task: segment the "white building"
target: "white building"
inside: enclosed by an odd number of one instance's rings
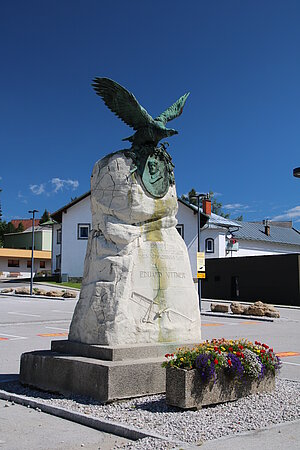
[[[208,224],[200,232],[201,251],[205,251],[206,258],[219,258],[294,253],[300,253],[300,233],[292,227],[291,222],[263,224],[258,222],[240,222],[229,220],[212,213]],[[71,277],[82,277],[88,236],[92,221],[90,203],[90,192],[87,192],[55,212],[50,216],[58,223],[53,226],[52,255],[52,267],[54,272]],[[182,200],[178,199],[177,228],[187,245],[191,263],[193,276],[196,277],[197,231],[197,207]]]

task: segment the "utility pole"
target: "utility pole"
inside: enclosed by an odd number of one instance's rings
[[[32,246],[31,265],[31,273],[30,292],[31,297],[33,293],[33,279],[34,261],[34,231],[35,217],[35,213],[40,211],[36,210],[35,208],[34,210],[30,210],[28,211],[31,215],[32,213]]]

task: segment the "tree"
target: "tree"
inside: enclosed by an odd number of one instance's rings
[[[1,201],[0,204],[0,222],[2,222],[2,210]],[[2,189],[0,189],[0,194],[2,191]]]
[[[50,213],[45,209],[45,210],[40,220],[40,224],[44,223],[48,221],[50,217]]]
[[[23,222],[20,222],[17,227],[16,230],[16,232],[24,232],[25,229],[24,228]]]
[[[13,222],[8,222],[6,226],[6,230],[5,234],[14,233],[16,232],[16,229],[12,223]]]
[[[212,212],[216,214],[225,218],[229,218],[231,214],[225,213],[222,210],[222,203],[217,201],[212,191],[209,191],[209,196],[211,200]],[[184,200],[189,202],[189,203],[197,206],[197,199],[192,197],[197,194],[197,191],[193,188],[189,191],[188,195],[183,195],[180,197]]]

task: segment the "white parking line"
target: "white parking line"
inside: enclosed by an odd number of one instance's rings
[[[41,317],[41,315],[31,314],[24,313],[12,312],[8,312],[8,314],[17,315],[25,316],[36,317]]]
[[[300,363],[285,362],[282,362],[282,364],[294,365],[299,366],[300,366]]]
[[[53,327],[46,327],[48,326],[44,327],[48,329],[53,329],[65,331],[69,331],[68,327],[67,329],[63,328]]]
[[[29,339],[26,337],[24,337],[13,335],[8,334],[0,333],[0,336],[9,337],[14,338],[9,340],[14,340]]]

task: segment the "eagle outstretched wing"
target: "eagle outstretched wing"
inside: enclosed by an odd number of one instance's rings
[[[165,124],[169,121],[170,121],[176,118],[182,114],[183,108],[188,97],[190,93],[186,93],[181,97],[171,106],[158,116],[155,120],[157,120],[161,121]]]
[[[106,106],[124,122],[135,130],[137,130],[154,122],[153,118],[148,113],[138,102],[133,94],[128,91],[118,83],[108,78],[102,78],[96,77],[92,85],[98,95],[102,97]]]

